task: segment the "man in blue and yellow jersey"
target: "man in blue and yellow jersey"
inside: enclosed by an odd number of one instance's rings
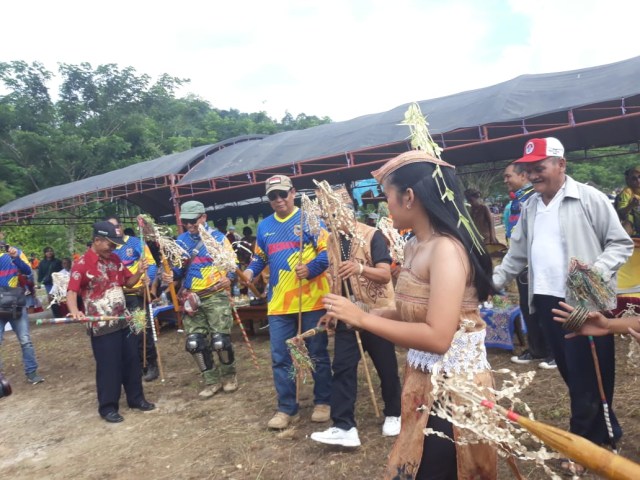
[[[145,308],[145,288],[143,282],[153,282],[157,272],[157,265],[148,247],[137,237],[125,234],[123,238],[124,244],[116,246],[114,252],[121,260],[123,264],[133,275],[137,274],[141,258],[146,258],[148,265],[146,275],[131,288],[124,287],[127,310],[132,313],[137,310]],[[157,361],[157,354],[150,322],[147,320],[145,339],[140,334],[139,339],[139,351],[141,362],[146,356],[146,370],[143,370],[145,381],[153,381],[159,377],[159,371]],[[105,220],[120,228],[121,228],[119,216],[109,216]]]
[[[227,249],[232,250],[232,246],[222,232],[208,225],[204,205],[197,201],[189,201],[182,204],[180,212],[180,221],[186,231],[178,237],[177,242],[191,257],[184,260],[181,268],[174,268],[171,275],[163,274],[163,280],[172,282],[174,278],[182,280],[181,297],[197,295],[198,302],[189,301],[190,306],[183,321],[187,335],[186,349],[194,358],[204,377],[206,387],[198,394],[203,398],[210,398],[221,390],[228,393],[237,390],[238,386],[237,382],[234,353],[230,335],[233,322],[232,312],[228,293],[234,273],[221,270],[215,266],[199,234],[199,225],[203,225],[213,238]],[[217,352],[218,366],[214,358],[213,352]]]
[[[17,337],[21,347],[24,369],[28,383],[37,384],[43,382],[44,378],[37,373],[38,365],[30,335],[29,324],[24,291],[19,285],[19,274],[31,275],[31,268],[26,255],[19,249],[0,240],[0,289],[5,304],[14,304],[6,309],[0,309],[0,346],[2,342],[6,323],[10,324]],[[0,371],[2,366],[0,360]]]
[[[278,411],[268,423],[270,429],[285,429],[297,414],[299,406],[296,400],[296,385],[290,374],[292,363],[285,341],[296,335],[298,328],[300,282],[302,287],[302,331],[314,328],[325,312],[321,298],[330,291],[326,271],[328,265],[327,246],[328,232],[323,229],[319,235],[313,235],[301,228],[301,213],[294,203],[296,192],[290,179],[283,175],[276,175],[266,180],[266,194],[275,213],[261,221],[258,226],[255,253],[245,273],[249,280],[258,276],[267,264],[270,269],[268,305],[268,314],[274,382],[278,397]],[[330,418],[331,382],[331,369],[326,335],[317,335],[306,340],[310,357],[314,359],[316,367],[314,374],[314,408],[311,420],[315,422],[327,422]],[[303,237],[303,247],[300,253],[300,240],[301,230]]]

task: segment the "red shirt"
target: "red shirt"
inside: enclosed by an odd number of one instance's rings
[[[90,247],[72,267],[69,280],[68,291],[74,291],[82,297],[85,314],[89,316],[122,316],[125,312],[126,306],[124,294],[122,287],[132,275],[122,263],[117,254],[112,253],[108,259],[101,258]],[[127,327],[127,322],[123,320],[116,322],[110,322],[111,324],[105,327],[101,325],[99,329],[93,328],[94,335],[101,335]]]

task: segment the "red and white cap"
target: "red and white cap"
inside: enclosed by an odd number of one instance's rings
[[[533,138],[526,143],[524,149],[524,156],[514,162],[515,163],[535,162],[543,160],[549,157],[564,157],[564,148],[560,141],[553,137],[548,137],[546,138]]]

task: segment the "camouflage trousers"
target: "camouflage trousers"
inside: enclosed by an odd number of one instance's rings
[[[211,340],[211,334],[218,333],[230,335],[233,322],[233,316],[228,296],[225,290],[214,293],[208,297],[201,299],[201,304],[194,316],[185,315],[183,318],[183,324],[187,334],[198,333],[205,335],[209,343]],[[206,385],[213,385],[221,382],[221,377],[233,375],[236,373],[235,365],[235,361],[229,365],[222,365],[214,351],[214,361],[215,365],[213,369],[202,372]]]

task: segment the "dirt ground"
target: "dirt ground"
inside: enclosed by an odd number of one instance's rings
[[[197,394],[202,384],[193,360],[184,350],[184,335],[171,327],[163,328],[159,345],[164,367],[165,380],[145,384],[146,397],[157,405],[155,412],[130,411],[121,398],[121,410],[126,420],[119,424],[106,424],[97,414],[93,359],[89,341],[81,325],[32,326],[32,335],[44,383],[33,386],[25,382],[19,346],[13,332],[6,332],[2,352],[6,373],[13,387],[13,394],[0,400],[0,478],[9,479],[307,479],[331,478],[379,479],[394,439],[381,437],[381,419],[375,419],[361,369],[359,396],[356,415],[362,447],[351,451],[319,445],[307,438],[310,433],[330,426],[311,423],[312,387],[306,384],[301,391],[301,420],[296,427],[280,434],[266,429],[266,423],[273,413],[276,400],[270,370],[268,335],[263,331],[251,339],[259,359],[260,370],[255,369],[237,328],[234,332],[240,389],[234,394],[219,394],[209,400],[200,400]],[[640,462],[640,386],[634,369],[627,364],[626,341],[619,340],[616,410],[626,434],[620,444],[622,454]],[[541,420],[564,429],[568,427],[568,399],[565,387],[556,371],[540,371],[530,388],[521,396]],[[509,367],[523,372],[527,367],[510,364],[508,350],[490,350],[490,360],[494,368]],[[537,479],[546,478],[539,469],[520,463],[524,478]],[[502,460],[500,478],[513,478]],[[399,350],[401,365],[405,353]]]

